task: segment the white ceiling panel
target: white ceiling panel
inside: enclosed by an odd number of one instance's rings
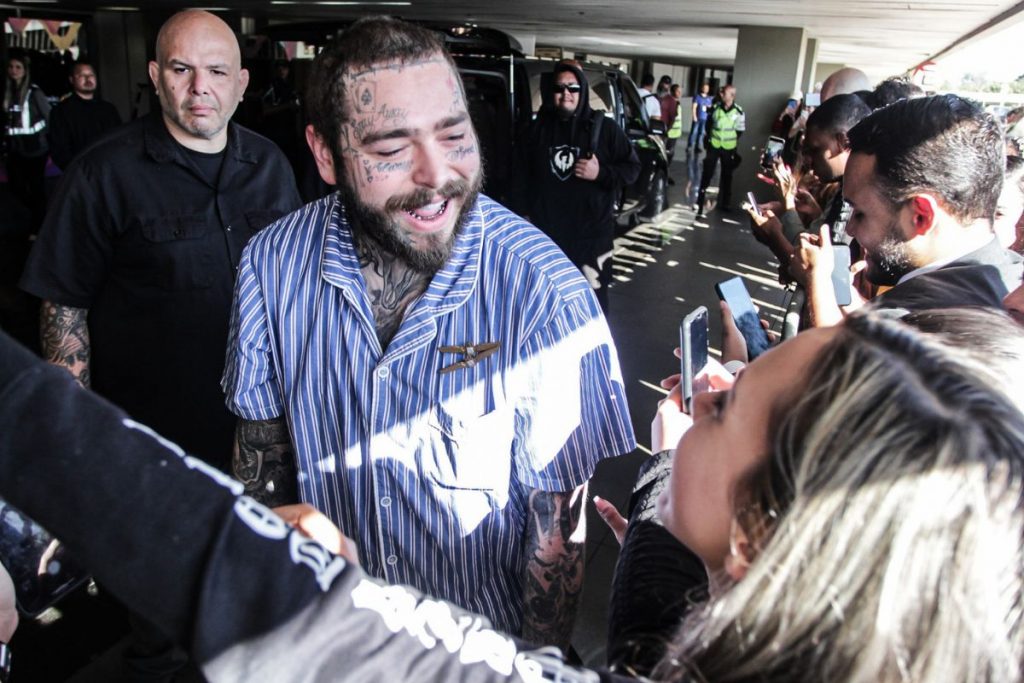
[[[899,2],[888,0],[595,0],[410,0],[408,4],[372,2],[344,4],[335,1],[280,4],[247,0],[216,4],[278,21],[346,19],[368,13],[392,13],[410,18],[455,23],[470,22],[536,38],[536,44],[565,47],[572,50],[672,62],[732,63],[739,26],[802,27],[819,42],[818,61],[857,65],[877,77],[903,71],[997,20],[1009,20],[1024,7],[1020,0],[946,0]],[[131,4],[122,0],[103,2],[92,0],[58,0],[44,6],[86,10],[109,4]],[[176,9],[185,6],[207,4],[160,1],[143,3],[146,8]],[[7,1],[0,8],[42,9],[38,2]]]

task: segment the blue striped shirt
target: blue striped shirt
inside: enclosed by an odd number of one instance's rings
[[[258,234],[246,247],[239,268],[224,385],[229,407],[244,419],[260,420],[286,416],[295,449],[302,499],[326,513],[356,543],[366,570],[393,583],[408,584],[489,617],[498,628],[518,633],[522,609],[523,544],[528,490],[568,491],[588,480],[600,459],[632,450],[634,442],[616,351],[595,297],[579,273],[544,234],[490,199],[481,196],[444,266],[409,310],[386,351],[381,349],[358,260],[338,196],[332,195],[300,209]],[[439,369],[462,358],[439,353],[439,346],[501,342],[498,352],[473,367],[441,375]]]

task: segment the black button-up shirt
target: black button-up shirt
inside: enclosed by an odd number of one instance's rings
[[[301,205],[292,170],[275,144],[235,124],[230,124],[222,169],[215,186],[205,179],[180,145],[169,134],[159,112],[125,126],[72,163],[61,181],[20,283],[27,292],[58,304],[87,309],[92,352],[90,371],[93,388],[141,421],[219,467],[228,466],[234,419],[226,409],[219,383],[223,368],[235,271],[243,248],[253,233]]]

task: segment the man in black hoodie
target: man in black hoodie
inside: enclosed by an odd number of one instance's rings
[[[621,188],[635,181],[640,171],[640,162],[624,133],[616,123],[590,108],[588,83],[581,69],[573,63],[562,62],[556,65],[548,92],[543,93],[544,103],[527,132],[520,162],[518,197],[514,197],[515,208],[550,236],[587,278],[606,313],[608,308],[607,287],[611,280],[611,255],[614,232],[614,202]]]

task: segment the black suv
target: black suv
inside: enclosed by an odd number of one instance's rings
[[[431,26],[443,33],[464,81],[470,113],[481,142],[487,173],[485,192],[501,202],[507,197],[517,141],[541,105],[541,84],[544,74],[552,72],[554,61],[524,58],[516,40],[503,32],[473,27],[440,28]],[[616,213],[620,220],[633,224],[640,215],[653,216],[666,209],[668,160],[662,136],[655,133],[635,84],[627,74],[607,65],[583,62],[581,66],[589,82],[591,109],[603,112],[626,132],[641,161],[641,172],[636,182],[625,188],[617,202]]]

